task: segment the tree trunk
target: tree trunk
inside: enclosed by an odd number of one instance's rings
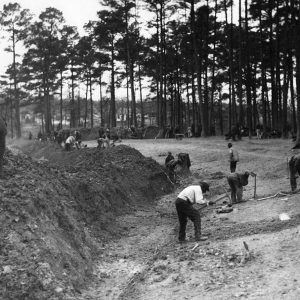
[[[263,127],[263,131],[265,134],[267,127],[267,105],[265,97],[266,93],[267,95],[266,82],[265,68],[264,57],[264,48],[263,43],[264,43],[262,31],[262,16],[261,9],[260,7],[259,16],[259,25],[260,45],[260,50],[261,70],[261,95],[262,111]]]
[[[268,5],[269,5],[268,10],[268,16],[270,25],[269,38],[269,50],[270,58],[269,56],[270,62],[270,66],[271,86],[271,105],[272,109],[271,113],[272,117],[272,129],[278,128],[277,127],[277,117],[278,107],[276,89],[274,66],[274,62],[275,60],[274,56],[273,37],[273,24],[272,20],[273,20],[272,14],[273,8],[273,1],[275,0],[269,0]]]
[[[234,83],[233,58],[233,23],[234,25],[233,18],[233,0],[231,3],[231,15],[230,34],[230,38],[229,57],[229,64],[230,84],[231,89],[230,93],[231,95],[232,113],[232,120],[233,124],[236,124],[237,122],[237,112],[236,108],[235,89]]]
[[[215,58],[216,44],[217,24],[217,0],[215,0],[214,19],[214,33],[213,48],[213,52],[211,78],[211,97],[210,104],[209,121],[210,135],[214,133],[211,131],[213,126],[214,126],[214,103],[215,83]]]
[[[84,121],[84,128],[88,127],[87,126],[87,122],[88,108],[88,95],[89,81],[89,77],[87,73],[86,75],[86,89],[85,102],[85,106]]]
[[[134,63],[131,56],[131,49],[129,44],[129,40],[128,21],[128,13],[127,8],[128,2],[127,0],[125,1],[126,21],[126,43],[127,59],[127,63],[129,72],[131,96],[131,105],[132,107],[131,112],[132,116],[131,117],[134,127],[137,128],[137,124],[136,105],[135,93],[134,78]]]
[[[72,61],[71,70],[71,95],[70,112],[70,126],[71,128],[75,127],[76,122],[75,121],[75,105],[74,88],[75,90],[74,81],[74,65]]]
[[[253,137],[252,136],[252,132],[253,128],[252,123],[252,105],[251,84],[251,71],[250,58],[249,47],[250,47],[249,42],[249,38],[248,17],[248,2],[249,1],[245,0],[245,19],[246,39],[246,69],[247,67],[246,74],[246,85],[247,105],[247,125],[249,129],[249,138]]]
[[[290,92],[292,111],[292,123],[293,133],[295,134],[297,131],[297,121],[295,103],[294,83],[294,69],[293,54],[291,45],[290,45],[289,50],[289,76],[290,88]],[[295,5],[294,0],[291,0],[290,4],[291,14],[291,26],[295,26],[296,25],[295,16]],[[291,39],[289,39],[290,44],[291,42]],[[294,38],[293,36],[290,37]]]
[[[229,57],[229,79],[229,94],[228,113],[228,132],[231,132],[232,128],[232,80],[231,76],[232,68],[232,59],[233,58]],[[225,0],[224,3],[225,21],[226,26],[226,30],[228,30],[228,19],[227,8],[227,4]],[[230,40],[227,35],[227,45]],[[231,44],[228,48],[230,49],[232,45]],[[232,27],[232,24],[231,25]],[[231,55],[231,52],[230,53]]]
[[[160,66],[159,60],[160,46],[159,36],[160,38],[159,29],[159,12],[156,4],[156,34],[157,38],[156,45],[156,54],[157,58],[156,73],[156,94],[157,98],[156,107],[156,123],[158,127],[161,127],[161,113],[162,109],[161,96],[162,91],[160,89],[160,84],[159,77],[160,71],[159,64]]]
[[[144,127],[145,123],[144,112],[143,102],[142,91],[142,84],[141,75],[140,62],[138,65],[139,82],[139,89],[140,95],[141,111],[141,127]]]
[[[78,91],[77,102],[77,126],[80,127],[81,127],[81,108],[80,95],[80,91]]]
[[[103,103],[102,88],[102,77],[100,73],[99,80],[99,84],[100,100],[100,126],[103,127],[104,127],[104,122],[103,107]]]
[[[296,33],[295,39],[296,41],[296,80],[297,100],[297,132],[296,145],[299,149],[300,147],[300,10],[298,10],[298,19],[296,25],[295,23],[296,27],[295,33]]]
[[[15,37],[15,30],[13,27],[12,32],[13,32],[12,39],[12,44],[13,50],[12,48],[13,58],[13,79],[14,89],[15,115],[16,137],[19,138],[21,137],[21,127],[20,116],[19,97],[17,87],[17,77],[16,62]]]
[[[280,37],[279,33],[280,29],[279,10],[278,0],[277,2],[276,0],[276,37],[275,41],[276,69],[276,94],[278,106],[277,114],[276,115],[277,119],[276,124],[277,122],[277,129],[281,129],[283,125],[283,117],[282,112],[283,114],[282,107],[282,91],[281,80],[281,76],[280,49]]]
[[[223,125],[223,119],[222,104],[222,98],[221,91],[219,91],[219,97],[218,101],[219,105],[218,104],[219,108],[219,120],[220,134],[222,135],[224,134]]]
[[[201,72],[201,68],[199,56],[199,50],[197,44],[196,36],[195,31],[195,17],[194,4],[194,0],[192,0],[191,3],[191,27],[192,35],[193,53],[193,57],[195,65],[197,78],[197,87],[199,99],[199,105],[201,124],[202,122],[203,135],[205,136],[207,135],[207,131],[206,124],[203,122],[204,118],[204,112],[202,98],[202,85]]]
[[[92,76],[90,72],[90,127],[93,128],[94,126],[94,115],[93,117],[94,113],[93,105],[92,90]]]
[[[60,127],[62,126],[63,120],[63,72],[64,71],[60,70],[60,122],[61,126]]]
[[[244,124],[244,119],[243,104],[243,100],[242,81],[242,29],[241,22],[242,24],[241,7],[241,0],[239,0],[239,45],[238,51],[239,55],[238,68],[238,87],[239,107],[239,121],[240,125]]]
[[[114,47],[113,41],[112,40],[111,49],[111,101],[110,105],[111,115],[111,119],[110,126],[112,127],[116,127],[116,115],[115,96],[115,77],[114,60],[115,60]]]
[[[126,104],[126,108],[127,112],[126,113],[127,127],[130,128],[131,122],[130,106],[129,95],[129,82],[128,67],[126,63],[126,100],[127,98]]]

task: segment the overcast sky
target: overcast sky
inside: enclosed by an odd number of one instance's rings
[[[2,10],[4,4],[18,2],[22,9],[29,9],[34,16],[34,18],[38,18],[39,14],[43,11],[48,7],[54,7],[63,12],[66,24],[77,27],[80,34],[82,35],[84,34],[83,25],[90,20],[97,20],[97,11],[101,10],[101,6],[98,0],[0,0],[0,9]],[[0,75],[4,74],[6,69],[8,65],[12,63],[12,54],[4,51],[4,48],[7,47],[7,43],[5,39],[0,39]],[[146,14],[141,13],[143,19],[147,20],[149,16]],[[17,53],[22,53],[19,45],[17,45]],[[0,36],[2,36],[4,32],[0,32]],[[235,12],[235,17],[237,14]]]
[[[83,34],[83,25],[90,20],[95,20],[97,16],[97,11],[99,11],[101,7],[98,0],[12,0],[10,1],[0,0],[0,5],[1,11],[4,4],[8,4],[10,2],[14,3],[15,2],[19,3],[23,9],[29,9],[34,16],[37,18],[41,12],[45,10],[48,7],[54,7],[63,12],[64,17],[67,24],[73,26],[77,26],[80,34]],[[11,54],[7,53],[3,51],[6,46],[6,42],[3,38],[0,41],[0,74],[4,73],[8,64],[10,64],[12,60]]]

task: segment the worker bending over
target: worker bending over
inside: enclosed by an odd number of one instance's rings
[[[195,204],[208,204],[212,206],[213,202],[204,200],[203,194],[209,192],[209,185],[205,182],[200,182],[199,185],[194,185],[186,187],[183,191],[180,192],[177,198],[175,203],[179,221],[180,228],[179,229],[179,242],[184,242],[186,238],[186,233],[187,217],[194,223],[195,239],[197,241],[202,241],[207,239],[207,237],[201,235],[201,220],[199,211],[192,206]]]
[[[294,191],[297,189],[297,182],[296,180],[297,176],[297,172],[299,176],[300,174],[300,154],[292,156],[289,162],[290,180],[291,190]]]
[[[228,183],[231,189],[231,204],[235,204],[244,201],[242,200],[243,194],[243,186],[245,186],[249,183],[248,182],[249,175],[254,176],[255,176],[255,174],[247,171],[243,173],[231,173],[227,178]]]
[[[70,151],[72,146],[74,145],[75,141],[75,137],[71,135],[66,139],[65,143],[65,147],[66,151]]]

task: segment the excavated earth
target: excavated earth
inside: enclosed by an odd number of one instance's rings
[[[244,202],[234,206],[232,213],[218,214],[216,208],[229,199],[224,198],[215,206],[201,209],[203,233],[209,237],[208,241],[197,243],[193,241],[193,225],[188,221],[187,232],[188,242],[180,245],[177,241],[178,223],[174,203],[177,193],[186,186],[204,180],[210,183],[212,201],[227,192],[228,158],[227,140],[217,137],[208,139],[158,140],[126,140],[119,146],[99,151],[95,149],[96,141],[86,142],[89,148],[67,153],[56,145],[45,143],[20,143],[19,148],[29,156],[8,152],[5,167],[6,180],[0,180],[0,184],[5,200],[1,202],[1,216],[3,225],[1,229],[1,299],[55,299],[78,300],[125,299],[300,299],[300,293],[300,238],[300,210],[299,193],[289,194],[289,181],[287,169],[287,159],[298,151],[291,151],[292,144],[286,140],[251,140],[245,139],[234,144],[241,156],[237,168],[239,172],[247,170],[257,173],[256,196],[254,200],[254,179],[250,178],[244,190]],[[162,166],[168,150],[175,155],[182,152],[189,153],[192,164],[190,176],[179,176],[179,183],[173,186],[166,177]],[[280,190],[286,193],[275,196]]]
[[[140,206],[147,207],[153,203],[157,197],[171,191],[172,186],[159,164],[150,158],[146,158],[135,149],[122,145],[107,150],[85,149],[68,153],[53,144],[35,142],[22,147],[32,158],[14,148],[6,152],[4,170],[5,179],[0,180],[1,201],[0,206],[1,227],[0,232],[0,262],[1,266],[0,299],[64,299],[66,293],[73,294],[83,288],[93,275],[93,263],[99,256],[108,240],[116,239],[126,230],[115,221],[117,216],[131,212]]]

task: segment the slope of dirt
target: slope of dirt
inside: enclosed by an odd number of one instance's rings
[[[45,146],[44,150],[35,145],[26,152],[36,152],[41,160],[33,159],[14,150],[6,152],[4,171],[5,179],[0,181],[1,200],[0,207],[1,226],[0,233],[0,299],[65,299],[65,293],[71,294],[80,290],[92,275],[92,266],[94,258],[102,252],[106,243],[112,236],[117,237],[126,230],[115,222],[116,216],[136,210],[134,204],[147,207],[158,196],[170,191],[172,187],[160,166],[153,160],[142,156],[138,151],[126,146],[118,146],[108,150],[84,149],[67,153],[52,144],[39,144]]]

